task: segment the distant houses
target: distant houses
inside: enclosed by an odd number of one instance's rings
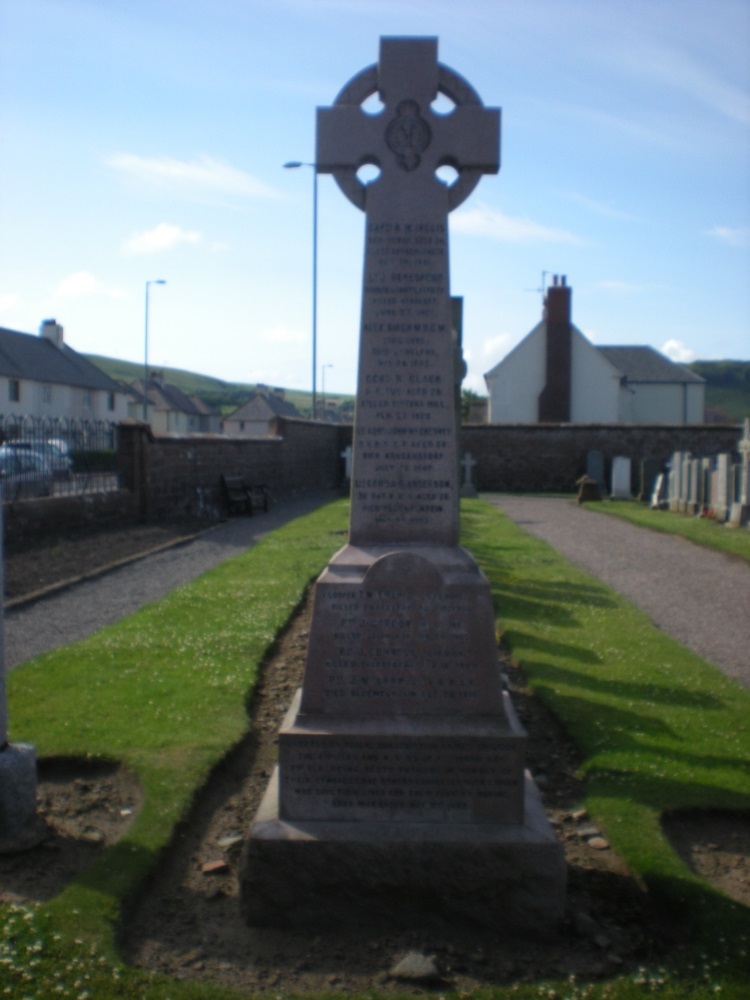
[[[551,423],[654,424],[673,425],[700,424],[704,422],[705,380],[685,367],[675,363],[649,346],[595,346],[571,321],[571,290],[564,277],[556,278],[547,292],[542,320],[509,354],[485,375],[489,396],[489,422],[494,424],[511,423]]]
[[[278,417],[299,418],[301,415],[295,406],[286,400],[284,390],[280,388],[271,389],[263,384],[258,384],[254,392],[247,401],[223,419],[223,433],[229,436],[244,437],[264,437],[274,434],[274,423]]]
[[[155,371],[150,373],[144,390],[144,383],[142,379],[133,383],[128,415],[135,419],[144,419],[144,394],[145,396],[145,419],[156,433],[182,434],[201,433],[221,433],[221,416],[197,396],[187,394],[175,386],[166,382],[162,373]]]
[[[128,390],[65,343],[63,327],[52,318],[42,322],[38,336],[0,327],[0,414],[4,417],[25,417],[53,420],[85,420],[120,421],[128,415]]]

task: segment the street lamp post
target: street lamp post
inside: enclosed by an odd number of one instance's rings
[[[147,412],[147,401],[148,367],[148,346],[149,324],[149,288],[151,284],[165,285],[166,281],[162,279],[152,279],[145,282],[145,314],[144,337],[144,369],[143,392],[143,419],[144,423],[148,421]]]
[[[317,360],[317,231],[318,180],[317,164],[312,162],[290,161],[282,165],[287,169],[294,169],[302,167],[311,167],[313,174],[313,219],[312,223],[313,233],[312,276],[312,418],[315,419],[317,406],[316,380]]]
[[[328,363],[321,366],[322,406],[323,420],[326,416],[326,401],[325,378],[325,373],[326,369],[334,367],[333,363]]]

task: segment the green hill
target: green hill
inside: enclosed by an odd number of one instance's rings
[[[244,402],[255,390],[257,384],[227,381],[176,368],[161,367],[166,382],[175,386],[187,394],[198,396],[214,409],[225,414],[233,411]],[[88,353],[86,358],[114,379],[129,384],[143,379],[143,365]],[[311,392],[285,389],[285,399],[296,407],[303,416],[309,416],[311,409]],[[335,393],[326,393],[327,402],[336,404],[337,409],[345,411],[352,406],[354,397]]]
[[[706,380],[706,422],[729,423],[740,423],[746,416],[750,416],[750,361],[727,360],[725,361],[696,361],[686,366],[692,371]]]

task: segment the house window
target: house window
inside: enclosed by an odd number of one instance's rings
[[[52,402],[52,387],[48,384],[43,384],[41,389],[42,403],[48,404]]]
[[[115,393],[108,393],[108,411],[113,412],[115,409]]]
[[[83,390],[82,397],[82,405],[84,409],[91,409],[91,392],[88,390]]]
[[[20,381],[16,379],[9,379],[8,388],[10,402],[20,402]]]
[[[239,426],[240,431],[244,431],[245,427],[245,423],[244,421],[240,421]]]

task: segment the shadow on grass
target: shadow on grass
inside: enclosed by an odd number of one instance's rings
[[[728,707],[725,701],[705,691],[693,691],[680,687],[623,680],[619,678],[611,679],[602,674],[594,675],[555,665],[547,661],[536,661],[524,656],[524,664],[534,678],[534,683],[545,683],[554,689],[560,685],[586,689],[597,694],[650,704],[693,709],[719,711]],[[601,658],[586,649],[579,655],[575,646],[545,640],[530,634],[509,630],[507,634],[512,643],[543,653],[547,653],[574,659],[582,663],[601,663]]]

